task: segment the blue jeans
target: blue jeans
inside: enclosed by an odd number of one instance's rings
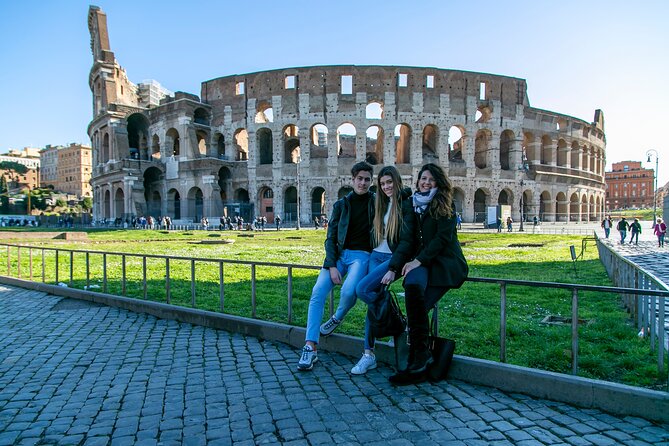
[[[621,244],[624,244],[626,238],[627,232],[626,230],[619,230],[621,238]]]
[[[338,260],[336,266],[342,277],[346,276],[341,286],[339,304],[334,317],[341,322],[347,313],[354,305],[356,301],[355,286],[366,275],[367,271],[370,253],[365,251],[353,250],[344,250]],[[334,286],[330,276],[329,268],[322,268],[312,291],[309,305],[306,332],[306,341],[318,343],[320,334],[320,326],[327,297]]]
[[[605,239],[606,237],[608,240],[610,233],[610,228],[604,228],[605,235]]]
[[[639,233],[634,231],[631,232],[630,245],[636,238],[636,244],[638,244]]]
[[[378,292],[382,287],[381,280],[388,271],[392,253],[383,253],[373,250],[370,256],[367,275],[359,282],[356,288],[356,293],[357,297],[368,305],[372,304],[378,296]],[[369,319],[365,317],[365,332],[364,349],[374,349],[375,340],[371,333]]]

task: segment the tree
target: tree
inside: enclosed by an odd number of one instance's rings
[[[0,175],[0,213],[5,214],[9,214],[9,199],[7,181],[4,175]]]
[[[62,198],[58,198],[55,203],[56,207],[58,207],[63,208],[67,206],[67,204],[66,200]]]
[[[17,173],[22,175],[26,173],[28,171],[28,167],[24,165],[17,162],[11,161],[4,161],[0,162],[0,170],[11,170]]]
[[[91,210],[93,205],[92,198],[88,197],[84,197],[81,201],[80,204],[83,210],[87,211],[88,212]]]

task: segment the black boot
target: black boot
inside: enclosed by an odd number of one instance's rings
[[[409,331],[410,351],[407,369],[394,375],[389,378],[390,382],[399,385],[410,384],[425,381],[427,377],[425,373],[427,368],[432,362],[432,356],[428,346],[429,324],[429,320],[425,305],[423,291],[419,286],[413,285],[407,285],[405,289],[405,300]]]

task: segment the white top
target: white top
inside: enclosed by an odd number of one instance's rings
[[[373,250],[382,253],[391,254],[392,252],[390,248],[386,236],[381,243]],[[384,226],[384,230],[386,228],[393,203],[392,199],[390,199],[389,205],[383,219]]]

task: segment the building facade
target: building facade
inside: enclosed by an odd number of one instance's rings
[[[22,150],[10,149],[7,154],[0,155],[0,162],[17,163],[26,167],[27,169],[25,173],[20,173],[11,169],[0,169],[0,175],[4,176],[7,181],[10,192],[18,192],[23,189],[32,189],[39,187],[40,183],[39,179],[40,165],[39,149],[26,147]]]
[[[653,201],[655,197],[654,183],[655,173],[653,169],[646,169],[642,167],[641,162],[637,161],[622,161],[612,164],[612,171],[605,172],[606,190],[606,204],[607,210],[616,210],[634,208],[644,208],[653,207]]]
[[[42,164],[41,175],[41,181],[44,186],[52,186],[55,190],[77,196],[79,198],[88,197],[92,197],[92,187],[90,183],[92,170],[92,147],[73,143],[68,146],[48,146],[40,152]]]
[[[442,165],[455,186],[455,205],[465,221],[484,221],[487,206],[511,205],[513,219],[538,217],[545,221],[597,221],[602,217],[605,202],[604,173],[606,143],[603,112],[596,110],[592,122],[529,106],[526,80],[498,75],[431,68],[384,66],[326,66],[283,69],[224,77],[202,82],[200,96],[181,92],[163,96],[158,105],[148,105],[117,62],[109,44],[106,15],[98,7],[90,7],[88,20],[94,62],[88,79],[93,96],[93,118],[88,127],[93,149],[94,218],[123,218],[135,215],[169,215],[174,220],[190,221],[240,213],[244,218],[261,215],[271,218],[278,214],[286,221],[312,222],[314,215],[328,214],[336,200],[350,190],[350,167],[362,159],[376,165],[396,165],[407,185],[413,185],[419,168],[428,161]]]

